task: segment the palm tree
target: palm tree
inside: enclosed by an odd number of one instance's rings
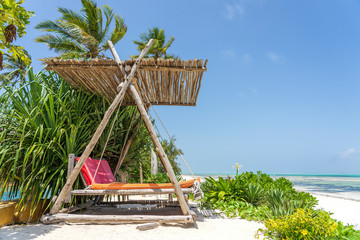
[[[4,55],[3,70],[7,71],[6,72],[0,73],[0,87],[3,87],[7,85],[11,85],[12,88],[18,81],[22,80],[29,66],[21,57],[17,56],[12,56],[6,53]],[[30,61],[31,63],[31,57],[26,50],[23,50],[23,51],[25,55]]]
[[[156,27],[154,27],[147,32],[140,35],[140,40],[133,42],[137,45],[137,49],[141,52],[143,50],[150,39],[154,39],[155,41],[154,43],[148,52],[147,56],[145,57],[147,58],[151,57],[155,59],[155,60],[159,58],[170,59],[168,58],[176,59],[179,57],[177,56],[167,54],[167,49],[171,46],[175,39],[173,36],[169,36],[171,37],[166,41],[165,40],[165,36],[164,29],[160,29]],[[133,56],[130,56],[136,58],[139,56],[137,55]]]
[[[107,40],[111,40],[115,44],[124,37],[127,30],[127,27],[122,17],[114,13],[112,8],[106,5],[97,8],[97,4],[91,0],[81,0],[83,7],[79,13],[69,9],[63,8],[58,8],[58,10],[62,15],[59,20],[53,21],[49,20],[39,23],[36,27],[36,29],[49,33],[35,39],[34,41],[46,43],[50,49],[60,53],[62,57],[72,58],[77,57],[93,58],[98,57],[100,52],[108,49]],[[115,22],[115,28],[110,32],[110,25],[113,19]],[[103,14],[105,17],[105,24],[104,21]]]

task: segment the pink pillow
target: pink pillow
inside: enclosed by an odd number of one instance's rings
[[[113,182],[115,182],[115,179],[107,161],[105,160],[101,160],[100,165],[97,172],[94,183],[101,184],[107,184]],[[83,175],[88,186],[92,184],[96,170],[100,160],[94,159],[90,159],[92,158],[88,157],[81,169],[81,171]],[[77,160],[75,161],[79,161],[80,157],[79,157],[75,159]]]

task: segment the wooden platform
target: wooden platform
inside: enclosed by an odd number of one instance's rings
[[[50,214],[43,216],[41,221],[44,223],[71,222],[82,223],[136,223],[157,222],[162,223],[183,223],[196,222],[197,217],[195,212],[191,210],[191,215],[183,215],[177,201],[155,200],[149,200],[147,201],[136,201],[114,202],[103,202],[96,206],[95,205],[80,210],[78,209],[65,213],[59,213],[51,215]]]
[[[144,104],[149,103],[153,105],[168,105],[195,106],[197,101],[203,74],[206,70],[207,60],[176,60],[170,59],[166,60],[160,59],[156,61],[152,58],[148,59],[143,59],[136,73],[133,83]],[[73,59],[61,60],[53,58],[43,60],[46,65],[46,70],[51,70],[56,72],[75,88],[79,88],[106,98],[112,102],[117,94],[117,86],[124,81],[124,77],[115,61],[111,59],[102,59],[80,60]],[[128,92],[123,101],[123,105],[135,105],[135,102]],[[136,59],[123,61],[126,71],[128,74]]]

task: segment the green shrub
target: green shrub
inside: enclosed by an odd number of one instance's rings
[[[331,238],[331,240],[352,240],[356,240],[360,239],[360,232],[359,230],[355,230],[353,225],[346,225],[346,226],[341,222],[339,220],[336,233],[336,237]]]
[[[240,185],[238,180],[236,179],[226,179],[221,177],[217,180],[211,177],[207,178],[206,177],[206,182],[201,185],[201,187],[204,193],[204,202],[210,204],[216,204],[217,202],[224,201],[230,201],[232,200],[243,201],[243,192]]]
[[[293,215],[289,215],[276,219],[270,219],[265,222],[266,230],[263,230],[264,235],[269,237],[272,239],[294,239],[298,240],[305,239],[329,239],[333,237],[336,237],[338,224],[335,219],[331,219],[330,215],[328,212],[321,210],[302,209],[298,209]]]
[[[243,189],[245,190],[243,191],[244,199],[247,203],[253,204],[251,205],[257,206],[261,204],[264,198],[263,196],[264,192],[261,185],[259,184],[257,184],[249,183],[247,187]]]

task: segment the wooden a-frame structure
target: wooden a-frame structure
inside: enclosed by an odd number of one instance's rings
[[[77,60],[68,60],[46,59],[47,69],[55,71],[74,87],[106,97],[112,102],[93,136],[67,180],[59,195],[56,199],[51,209],[50,214],[43,217],[43,222],[47,223],[61,221],[90,222],[109,222],[113,223],[130,222],[146,222],[150,221],[169,222],[194,222],[194,214],[190,209],[184,197],[185,190],[181,189],[168,159],[161,145],[144,104],[163,105],[176,105],[195,106],[201,83],[203,73],[206,69],[207,61],[197,60],[184,61],[180,60],[166,60],[158,59],[156,63],[153,59],[142,60],[146,55],[154,41],[152,38],[136,60],[121,61],[112,43],[107,41],[115,60],[96,59],[83,61]],[[126,105],[136,105],[154,144],[158,156],[165,169],[174,189],[146,189],[140,194],[151,194],[176,193],[183,216],[120,216],[110,215],[104,216],[59,214],[66,198],[69,194],[76,195],[126,195],[139,194],[139,191],[127,190],[79,190],[71,191],[73,185],[80,172],[81,168],[91,153],[115,110],[122,103]],[[125,150],[131,144],[132,138],[126,143]],[[121,156],[122,161],[126,153]]]

